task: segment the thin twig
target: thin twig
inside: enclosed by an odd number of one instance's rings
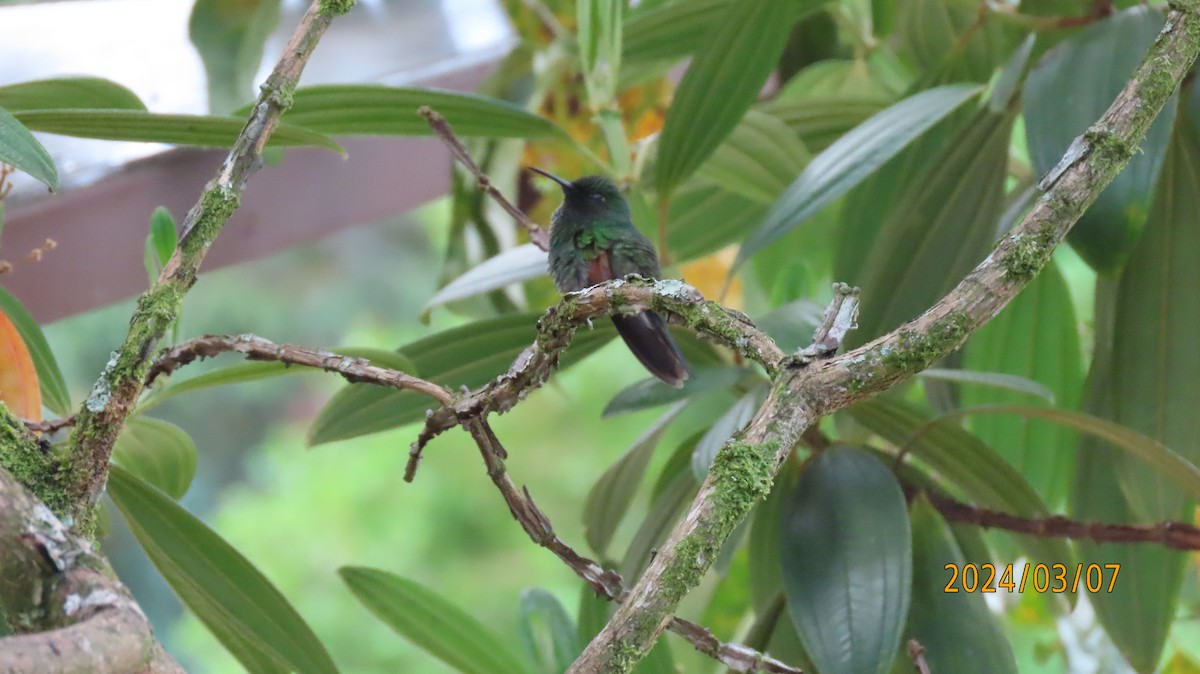
[[[907,651],[917,670],[918,674],[932,674],[926,661],[925,656],[926,649],[915,639],[909,639],[907,643]]]
[[[619,574],[605,569],[598,563],[579,554],[556,535],[550,521],[534,502],[527,489],[519,489],[509,476],[503,459],[507,454],[485,418],[473,418],[463,422],[463,427],[475,441],[481,453],[489,476],[500,492],[512,515],[534,542],[555,554],[599,595],[610,601],[621,601],[626,593]],[[686,640],[699,651],[715,659],[737,673],[768,672],[774,674],[803,674],[801,670],[741,644],[720,642],[709,630],[698,624],[673,616],[666,627]]]
[[[20,420],[29,431],[38,432],[49,434],[55,433],[64,428],[70,427],[74,425],[76,421],[75,415],[70,415],[57,419],[41,421],[35,421],[27,419]]]
[[[438,113],[427,106],[421,106],[417,112],[427,120],[432,130],[448,147],[453,157],[471,172],[476,179],[478,187],[490,196],[528,232],[531,242],[544,251],[549,251],[549,238],[546,231],[528,218],[526,214],[510,202],[473,160],[463,144],[457,137],[449,123]]]
[[[197,359],[203,359],[227,352],[241,353],[253,361],[274,361],[336,372],[352,383],[365,382],[398,389],[412,390],[432,397],[443,404],[449,404],[452,399],[450,391],[444,387],[399,371],[372,365],[367,359],[289,344],[278,344],[254,335],[243,334],[238,336],[220,335],[207,335],[189,340],[165,350],[155,359],[146,376],[144,386],[150,387],[158,377],[171,374],[183,366]]]

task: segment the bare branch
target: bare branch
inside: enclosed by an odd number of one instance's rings
[[[907,648],[908,654],[917,670],[918,674],[932,674],[925,657],[926,649],[915,639],[909,639],[907,643]]]

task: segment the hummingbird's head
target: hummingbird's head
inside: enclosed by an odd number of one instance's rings
[[[599,218],[622,218],[626,220],[631,218],[628,203],[614,181],[604,176],[597,175],[585,176],[571,182],[532,166],[532,170],[558,183],[565,196],[561,207],[564,216],[584,219]]]

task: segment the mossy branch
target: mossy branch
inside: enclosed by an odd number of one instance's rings
[[[92,509],[106,482],[108,462],[116,439],[142,391],[150,360],[163,337],[178,318],[183,298],[195,282],[198,269],[212,243],[238,205],[247,180],[263,163],[262,152],[285,109],[290,105],[292,93],[313,50],[334,16],[345,12],[353,3],[349,0],[317,0],[312,3],[283,52],[278,64],[261,88],[260,95],[247,122],[219,170],[185,218],[178,247],[151,288],[138,299],[125,340],[107,364],[78,413],[77,420],[62,467],[61,482],[67,506],[63,513],[88,527]]]
[[[1102,118],[1077,140],[1061,163],[1040,183],[1044,193],[1021,223],[952,291],[920,317],[862,347],[840,357],[776,371],[770,396],[746,429],[723,447],[691,507],[607,624],[567,672],[574,674],[629,672],[655,642],[682,598],[697,585],[734,527],[769,487],[774,474],[805,428],[822,417],[905,380],[958,348],[972,332],[996,315],[1040,271],[1075,222],[1134,155],[1153,119],[1159,114],[1200,52],[1200,0],[1174,1],[1165,26],[1134,75]]]

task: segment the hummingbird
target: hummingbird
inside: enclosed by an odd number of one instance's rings
[[[636,274],[646,278],[659,278],[660,270],[657,254],[651,242],[633,226],[629,205],[613,180],[603,176],[584,176],[572,182],[532,166],[533,171],[554,181],[562,188],[564,199],[551,218],[549,261],[550,272],[559,291],[565,293],[575,292],[606,281]],[[649,372],[668,385],[681,389],[691,370],[669,332],[663,319],[652,310],[630,315],[613,315],[611,319],[628,348]]]

